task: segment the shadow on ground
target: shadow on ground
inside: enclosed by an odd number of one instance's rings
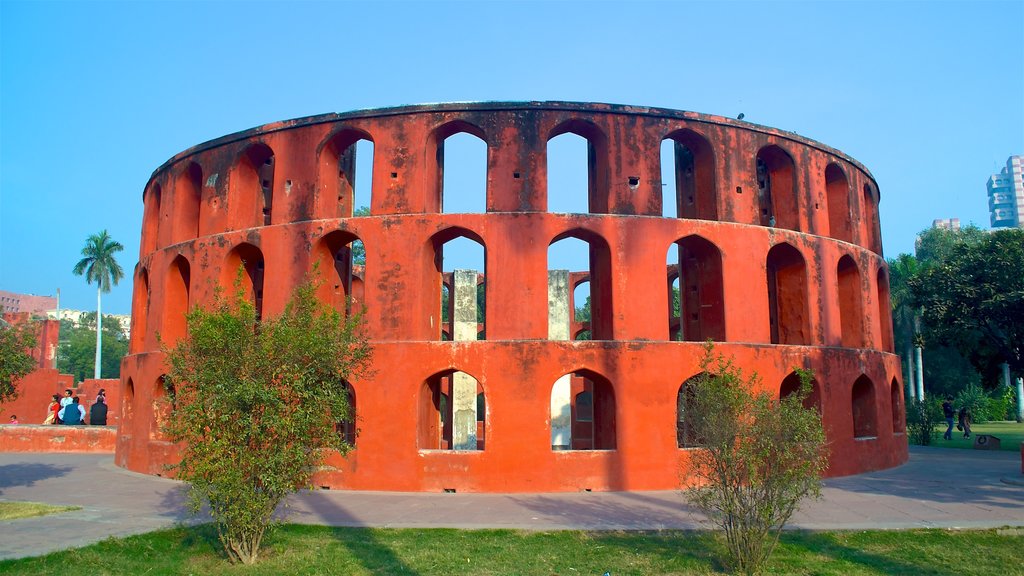
[[[19,463],[0,466],[0,495],[4,494],[2,489],[20,486],[29,487],[40,481],[64,476],[72,472],[73,466],[58,465],[43,463]]]

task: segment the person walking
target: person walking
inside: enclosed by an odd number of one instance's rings
[[[942,408],[947,425],[947,429],[942,437],[946,440],[952,440],[952,431],[954,423],[954,417],[955,413],[952,402],[954,398],[950,395],[947,395],[945,400],[942,405]]]
[[[971,434],[972,415],[969,407],[963,406],[960,410],[958,416],[958,429],[962,429],[964,433],[964,438],[970,438]]]

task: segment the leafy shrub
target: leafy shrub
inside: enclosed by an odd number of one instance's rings
[[[974,423],[986,423],[989,419],[989,397],[982,388],[973,384],[968,384],[955,396],[954,405],[957,411],[965,407],[969,409]]]
[[[941,403],[937,400],[913,400],[907,404],[907,427],[910,442],[917,445],[926,446],[931,445],[936,434],[935,428],[937,424],[943,421]]]

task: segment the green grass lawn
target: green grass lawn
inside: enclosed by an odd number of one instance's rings
[[[670,531],[646,532],[526,532],[506,530],[396,529],[365,529],[296,525],[286,525],[269,539],[259,563],[252,567],[228,564],[218,552],[212,527],[206,525],[155,532],[123,539],[110,539],[86,548],[34,558],[0,562],[0,573],[7,575],[64,574],[67,570],[69,557],[74,559],[72,574],[149,574],[153,575],[218,574],[274,575],[279,574],[416,575],[602,575],[678,575],[727,573],[719,561],[720,544],[711,533]],[[1024,574],[1024,530],[976,530],[972,531],[912,530],[807,533],[786,533],[765,573],[849,576],[903,574],[948,576]]]
[[[57,513],[79,509],[78,507],[70,506],[55,506],[46,504],[30,502],[10,502],[4,501],[0,503],[0,521],[5,521]]]
[[[974,437],[980,434],[990,434],[998,437],[1001,442],[1001,450],[1019,452],[1021,444],[1024,439],[1024,423],[1019,423],[1012,421],[989,422],[984,424],[972,424],[972,437],[968,439],[963,438],[963,432],[958,431],[954,425],[953,432],[953,440],[944,440],[941,435],[947,430],[944,420],[941,426],[936,426],[937,434],[933,445],[937,447],[959,448],[972,449],[974,442]]]

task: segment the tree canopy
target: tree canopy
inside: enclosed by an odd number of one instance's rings
[[[18,392],[14,384],[19,379],[25,376],[34,370],[37,364],[31,353],[37,343],[37,325],[33,323],[25,323],[14,325],[0,319],[0,403],[12,400],[17,397]]]
[[[100,233],[91,235],[87,238],[86,243],[81,252],[82,257],[73,268],[73,273],[80,276],[84,275],[88,284],[96,284],[101,292],[109,293],[112,285],[117,285],[124,276],[123,270],[117,261],[115,255],[123,250],[123,245],[111,238],[106,230],[102,230]]]
[[[62,373],[73,375],[76,383],[94,375],[94,366],[96,339],[96,313],[82,313],[78,324],[66,319],[61,321],[59,343],[57,353],[57,368]],[[120,323],[112,316],[106,315],[102,324],[102,339],[101,378],[119,378],[121,361],[128,351],[128,338],[122,329]]]

